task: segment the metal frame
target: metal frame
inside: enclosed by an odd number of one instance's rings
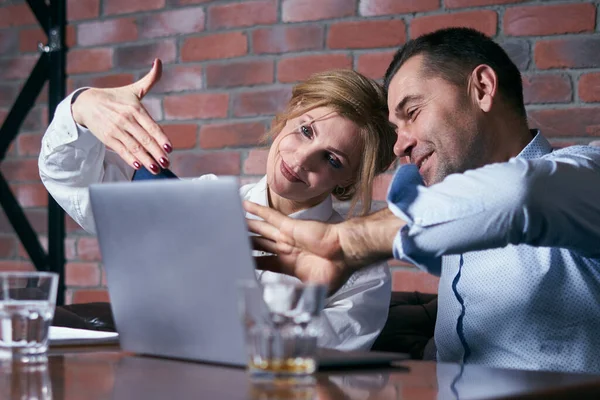
[[[9,113],[4,123],[0,128],[0,162],[2,162],[11,143],[16,137],[25,118],[33,106],[46,81],[49,81],[48,111],[50,120],[52,119],[56,108],[65,95],[66,77],[66,50],[65,41],[66,7],[65,0],[26,0],[48,39],[48,45],[38,44],[41,55]],[[58,306],[64,304],[64,275],[65,257],[64,252],[65,224],[64,211],[49,195],[48,212],[48,254],[44,251],[36,234],[11,190],[5,178],[0,171],[0,203],[32,262],[37,270],[58,272],[59,276],[57,299]]]

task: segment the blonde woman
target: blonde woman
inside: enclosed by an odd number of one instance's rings
[[[294,87],[291,99],[284,111],[275,118],[270,134],[273,141],[267,158],[267,173],[258,183],[243,186],[240,191],[243,199],[273,208],[294,218],[340,223],[343,219],[333,208],[333,198],[351,202],[351,208],[361,203],[361,214],[370,209],[373,178],[388,168],[394,157],[392,149],[396,134],[388,122],[386,100],[382,89],[377,83],[353,71],[337,70],[315,75]],[[39,164],[41,178],[48,191],[73,219],[91,234],[95,231],[90,205],[88,187],[94,183],[131,180],[135,172],[143,167],[155,175],[170,165],[168,156],[172,149],[171,142],[142,106],[140,100],[160,78],[161,64],[157,60],[148,75],[132,85],[113,89],[79,89],[63,100],[43,138]],[[369,349],[381,331],[387,318],[391,289],[390,273],[386,264],[379,264],[355,274],[347,284],[329,297],[319,325],[323,333],[319,340],[319,346],[346,350]],[[258,280],[297,279],[275,273],[257,271]],[[199,178],[216,178],[212,175]]]

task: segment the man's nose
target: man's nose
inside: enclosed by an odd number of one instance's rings
[[[393,149],[396,156],[399,157],[410,156],[411,151],[416,145],[416,139],[406,131],[402,129],[397,129],[397,139]]]

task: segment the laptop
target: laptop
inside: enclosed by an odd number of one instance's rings
[[[106,271],[109,295],[122,349],[133,353],[242,367],[247,365],[243,325],[239,315],[237,285],[238,281],[256,279],[250,242],[239,192],[239,181],[232,177],[224,177],[217,180],[201,181],[172,179],[98,184],[90,187],[91,202],[101,254]],[[408,358],[408,354],[375,352],[348,352],[322,350],[318,362],[323,369],[342,366],[386,364]]]

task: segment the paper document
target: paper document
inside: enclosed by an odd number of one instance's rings
[[[49,342],[50,346],[62,346],[85,345],[108,344],[118,344],[118,333],[114,332],[108,332],[60,327],[51,326],[49,332]]]

